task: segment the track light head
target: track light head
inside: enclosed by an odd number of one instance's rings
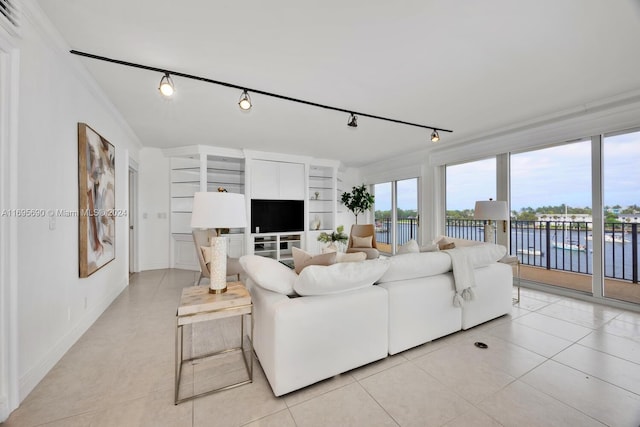
[[[238,103],[240,109],[247,111],[247,110],[251,109],[252,105],[251,100],[247,91],[248,90],[244,90],[242,94]]]
[[[160,92],[163,96],[168,98],[172,96],[174,94],[175,90],[174,84],[169,74],[170,73],[164,73],[166,74],[162,77],[158,88]]]
[[[348,126],[350,127],[357,128],[358,124],[357,123],[357,116],[354,115],[354,113],[350,113],[350,117],[348,122]]]
[[[439,141],[440,139],[438,132],[434,129],[431,135],[431,141],[434,142],[434,143]]]

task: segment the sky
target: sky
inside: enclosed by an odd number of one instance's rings
[[[556,206],[564,204],[573,207],[591,207],[591,140],[577,142],[539,150],[511,155],[511,196],[512,210],[518,211],[525,207]],[[640,206],[640,132],[605,137],[603,151],[603,172],[604,206],[619,205],[623,207],[635,204]],[[496,162],[495,158],[447,167],[447,210],[473,209],[477,200],[496,199],[495,178]],[[398,206],[404,209],[417,209],[417,180],[398,181]],[[389,183],[375,185],[376,210],[389,210],[391,205],[391,187]]]

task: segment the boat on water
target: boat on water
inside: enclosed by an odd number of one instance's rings
[[[535,247],[529,247],[526,249],[517,249],[516,253],[520,254],[534,256],[542,256],[544,255],[542,251],[534,248]]]
[[[565,250],[582,252],[586,252],[586,248],[585,245],[579,244],[578,242],[572,241],[558,242],[554,240],[551,240],[551,246],[556,248],[558,249]]]
[[[626,243],[630,243],[630,241],[629,240],[624,238],[625,237],[621,235],[617,235],[605,234],[604,239],[605,242],[610,243],[619,243],[623,244]],[[587,239],[588,240],[593,240],[593,236],[588,234]]]

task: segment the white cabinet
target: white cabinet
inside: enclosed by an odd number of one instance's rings
[[[304,164],[259,160],[255,160],[251,162],[251,198],[256,199],[279,200],[304,200],[305,196],[305,169]]]
[[[303,233],[262,233],[262,234],[253,234],[253,244],[254,254],[280,261],[293,261],[292,249],[293,247],[302,248]]]

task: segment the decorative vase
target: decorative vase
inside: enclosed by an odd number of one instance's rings
[[[318,216],[317,215],[312,223],[312,229],[317,230],[319,230],[321,225],[321,222]]]

